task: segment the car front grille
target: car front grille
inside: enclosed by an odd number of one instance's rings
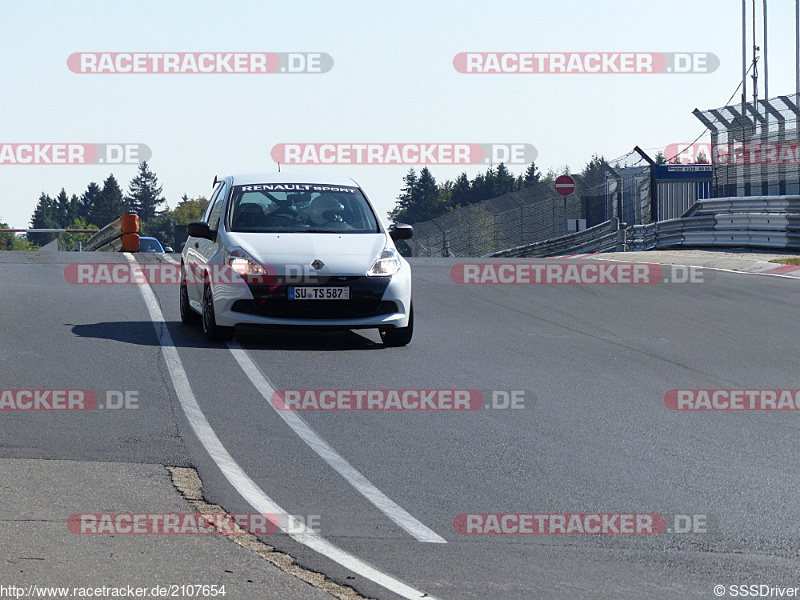
[[[249,285],[253,296],[254,300],[240,300],[234,303],[233,311],[274,318],[301,319],[337,319],[360,318],[398,313],[398,308],[395,302],[381,300],[391,277],[368,277],[354,276],[352,277],[333,277],[323,282],[313,282],[314,286],[336,287],[345,286],[350,288],[350,300],[288,300],[288,287],[294,283],[277,282],[272,285]]]

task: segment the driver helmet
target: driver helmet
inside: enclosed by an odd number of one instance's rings
[[[329,195],[320,195],[312,201],[309,207],[309,218],[314,224],[320,226],[330,222],[341,221],[344,207],[339,200]]]

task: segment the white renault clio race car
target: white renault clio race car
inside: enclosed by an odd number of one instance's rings
[[[410,266],[396,249],[393,241],[412,237],[412,227],[398,224],[385,230],[363,191],[352,179],[287,172],[234,175],[215,182],[215,188],[202,222],[190,223],[181,261],[180,310],[183,323],[201,322],[206,335],[213,339],[231,339],[236,325],[354,329],[377,328],[386,346],[404,346],[410,342],[413,331]]]

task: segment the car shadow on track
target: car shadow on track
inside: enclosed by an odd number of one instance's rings
[[[242,346],[252,349],[294,351],[307,351],[311,350],[326,351],[357,350],[376,350],[386,348],[383,344],[372,340],[355,330],[321,331],[313,331],[285,329],[265,329],[244,326],[237,329],[236,339]]]
[[[326,331],[313,331],[274,329],[264,329],[249,327],[238,327],[235,341],[251,349],[298,351],[314,351],[370,350],[385,349],[384,345],[354,331],[348,330]],[[148,346],[160,346],[152,321],[127,321],[125,322],[103,322],[77,325],[66,324],[77,337],[111,340],[129,344]],[[212,342],[207,340],[199,327],[187,327],[179,321],[165,322],[175,347],[208,348],[224,346],[224,342]]]

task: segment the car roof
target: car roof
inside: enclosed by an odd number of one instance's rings
[[[356,182],[350,178],[341,176],[332,175],[309,172],[302,172],[284,171],[280,172],[247,173],[225,176],[232,178],[233,185],[246,185],[264,183],[294,183],[327,184],[347,186],[359,186]]]

